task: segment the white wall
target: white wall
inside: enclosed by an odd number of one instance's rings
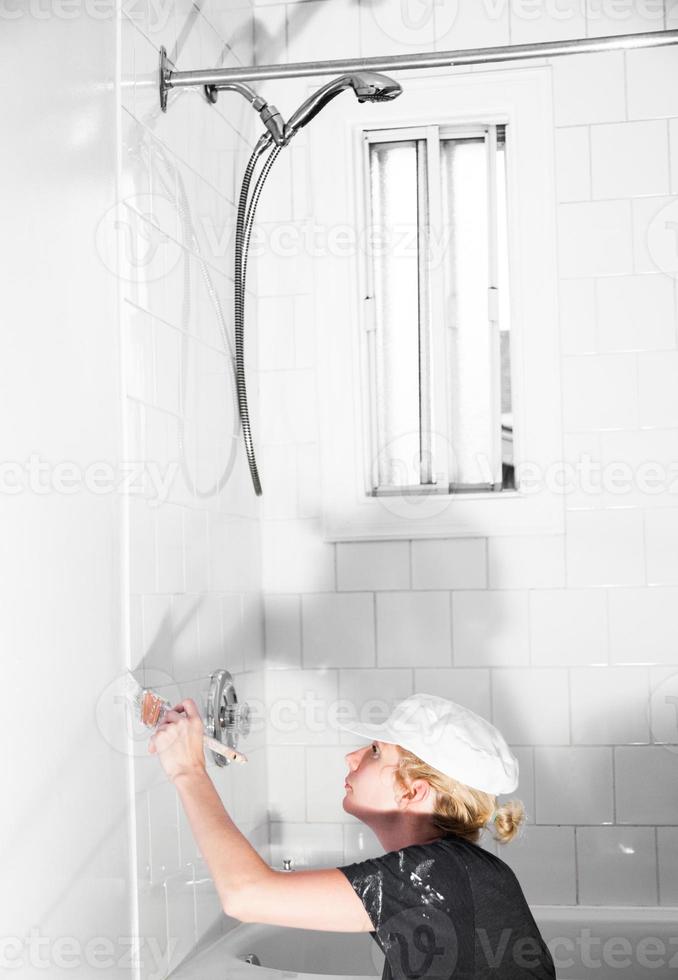
[[[209,105],[200,90],[171,92],[167,114],[160,113],[157,94],[158,48],[163,44],[179,69],[249,64],[252,60],[253,12],[247,0],[224,5],[175,2],[122,17],[121,161],[119,199],[125,202],[123,229],[121,270],[125,397],[125,428],[128,456],[168,474],[185,452],[185,468],[177,468],[160,503],[149,482],[144,495],[130,499],[130,657],[140,679],[173,701],[192,696],[203,710],[211,672],[224,667],[233,674],[238,698],[253,707],[252,733],[241,746],[250,759],[247,766],[210,767],[210,772],[232,818],[265,858],[268,844],[265,753],[262,719],[263,608],[261,592],[260,501],[255,495],[246,461],[234,392],[233,238],[241,176],[262,126],[256,114],[238,93],[222,93],[216,106]],[[135,759],[135,803],[140,936],[154,936],[164,953],[163,966],[171,971],[211,926],[232,926],[235,920],[225,920],[206,866],[196,846],[175,791],[162,773],[156,757],[145,756],[140,742]],[[245,348],[253,434],[258,435],[257,347],[254,313],[255,275],[250,270]],[[147,960],[141,975],[151,977],[153,965]],[[168,235],[157,237],[154,222]],[[220,307],[228,340],[222,334]]]
[[[3,593],[1,682],[3,698],[0,919],[2,968],[20,977],[127,977],[133,906],[127,856],[129,847],[126,756],[103,738],[95,709],[102,693],[124,665],[122,570],[123,520],[120,494],[95,493],[85,488],[86,468],[96,461],[115,466],[121,458],[120,366],[115,282],[93,248],[97,222],[115,200],[115,95],[116,35],[114,19],[97,20],[83,14],[65,20],[49,10],[39,19],[26,7],[4,7],[0,42],[4,81],[0,112],[4,140],[0,155],[2,307],[0,367],[2,489],[0,575]]]
[[[437,692],[466,704],[497,724],[517,753],[529,826],[524,838],[497,852],[516,869],[529,900],[536,903],[676,904],[678,748],[678,735],[671,698],[678,696],[675,607],[678,596],[678,508],[668,480],[661,495],[635,490],[621,498],[613,490],[567,496],[565,535],[330,544],[321,533],[316,335],[322,330],[322,301],[313,307],[311,258],[303,248],[284,256],[280,247],[260,263],[262,450],[276,490],[263,500],[270,797],[272,854],[323,865],[380,851],[375,838],[341,808],[347,751],[361,742],[335,730],[329,708],[340,698],[360,712],[371,698],[394,703],[416,690]],[[675,464],[678,441],[676,318],[676,256],[649,251],[647,238],[678,190],[677,47],[657,50],[553,58],[561,366],[566,461],[588,451],[594,463],[622,462],[635,479],[644,460]],[[654,30],[676,26],[676,4],[480,4],[475,0],[426,8],[435,13],[418,27],[403,22],[403,4],[313,0],[299,3],[257,5],[259,63],[315,60]],[[305,181],[306,130],[276,173],[276,192],[263,199],[260,214],[271,240],[282,227],[302,229],[314,216]],[[286,118],[305,94],[305,85],[283,80],[265,83]],[[312,722],[310,696],[321,701]]]

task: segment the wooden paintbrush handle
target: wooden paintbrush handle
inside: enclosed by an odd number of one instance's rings
[[[203,740],[205,747],[210,749],[223,757],[239,763],[245,763],[248,761],[247,756],[237,750],[230,747],[209,736],[204,735]]]

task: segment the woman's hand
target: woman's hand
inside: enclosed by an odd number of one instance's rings
[[[149,743],[149,754],[158,753],[163,769],[171,781],[186,773],[205,772],[206,767],[203,740],[204,728],[197,706],[193,700],[188,698],[176,705],[166,713],[162,723],[157,727]]]

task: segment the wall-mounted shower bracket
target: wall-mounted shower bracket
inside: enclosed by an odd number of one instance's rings
[[[238,703],[232,676],[228,670],[222,669],[211,674],[205,714],[205,727],[206,733],[223,744],[237,750],[238,735],[246,736],[249,732],[250,711],[248,705]],[[211,751],[213,761],[219,766],[227,766],[231,759]]]

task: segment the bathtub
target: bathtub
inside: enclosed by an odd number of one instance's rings
[[[678,908],[567,906],[531,906],[531,910],[552,955],[558,980],[675,980],[678,976]],[[169,975],[174,980],[245,980],[321,980],[350,977],[356,980],[371,980],[381,976],[384,959],[382,952],[368,933],[345,933],[241,923],[205,947],[197,949]],[[249,954],[255,954],[261,965],[245,962]]]

